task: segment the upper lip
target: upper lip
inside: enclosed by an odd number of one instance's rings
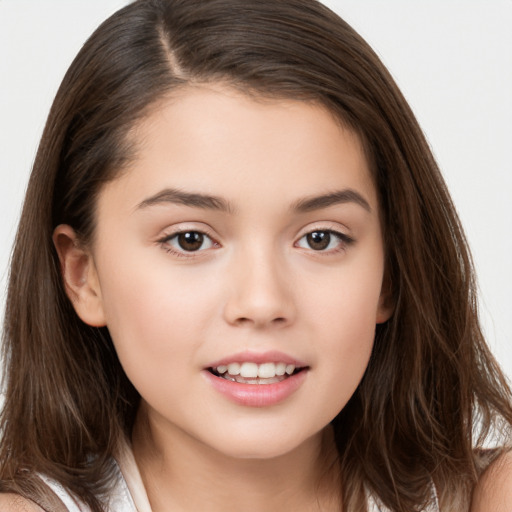
[[[293,365],[300,368],[307,366],[305,363],[291,356],[279,351],[272,351],[258,352],[246,351],[244,352],[236,353],[215,361],[207,365],[207,368],[215,368],[219,366],[226,366],[232,363],[237,363],[250,362],[258,364],[268,363],[270,362],[279,363],[279,362]]]

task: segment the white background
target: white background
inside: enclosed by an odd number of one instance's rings
[[[481,312],[485,331],[492,349],[510,377],[512,373],[512,160],[512,0],[430,0],[327,0],[324,2],[343,16],[375,49],[394,76],[419,119],[443,171],[466,230],[477,268],[481,292]],[[64,72],[86,38],[101,21],[126,2],[122,0],[0,0],[0,304],[3,308],[8,260],[25,186],[49,107]]]

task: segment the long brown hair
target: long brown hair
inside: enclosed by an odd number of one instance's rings
[[[120,366],[107,329],[90,327],[79,320],[65,292],[52,239],[53,228],[62,223],[71,225],[86,244],[94,234],[96,196],[107,181],[115,179],[134,155],[128,136],[131,128],[172,91],[192,83],[221,82],[252,95],[321,103],[361,137],[372,168],[382,210],[386,252],[387,277],[395,305],[393,317],[378,328],[368,368],[355,394],[333,422],[345,511],[363,511],[367,491],[393,511],[418,511],[430,501],[434,482],[442,510],[467,510],[472,489],[486,461],[477,455],[490,434],[508,435],[512,421],[511,394],[506,381],[486,345],[479,327],[472,264],[463,232],[443,180],[417,122],[390,75],[366,42],[342,19],[314,0],[137,0],[105,21],[85,44],[67,72],[52,107],[32,171],[12,257],[3,339],[6,392],[1,420],[0,463],[0,489],[37,497],[36,475],[41,473],[58,481],[98,512],[113,475],[111,459],[119,434],[130,434],[139,397]]]

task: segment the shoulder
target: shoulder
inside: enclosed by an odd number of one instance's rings
[[[0,493],[0,510],[3,512],[44,512],[44,510],[33,502],[22,497],[17,494],[11,493]]]
[[[512,509],[512,451],[508,451],[491,464],[483,474],[474,491],[472,501],[471,512],[510,512]]]

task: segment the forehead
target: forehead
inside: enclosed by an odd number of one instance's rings
[[[359,137],[323,106],[310,102],[249,96],[217,84],[182,88],[154,105],[150,112],[130,133],[130,141],[135,148],[135,157],[121,177],[106,187],[114,188],[123,181],[125,193],[134,192],[138,198],[154,194],[164,187],[181,188],[244,200],[243,196],[246,191],[251,199],[258,198],[269,203],[277,190],[281,202],[293,202],[296,196],[312,195],[346,187],[361,188],[368,197],[368,202],[376,204],[377,200],[367,160]]]

